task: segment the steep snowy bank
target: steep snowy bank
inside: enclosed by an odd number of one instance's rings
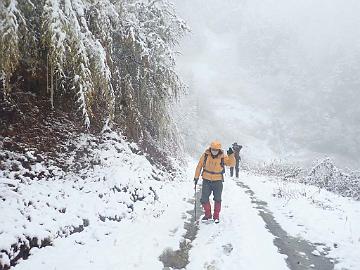
[[[53,245],[42,249],[34,249],[30,258],[14,267],[17,270],[25,269],[50,270],[59,269],[59,266],[64,269],[110,270],[119,269],[162,269],[162,264],[159,257],[165,247],[177,249],[184,233],[183,224],[185,216],[180,214],[193,206],[183,199],[188,198],[192,192],[192,186],[188,183],[175,181],[161,186],[158,190],[159,200],[152,204],[148,204],[145,210],[137,203],[131,219],[125,219],[120,222],[109,221],[92,223],[81,234],[74,234],[67,238],[56,238]]]
[[[157,192],[166,181],[174,180],[177,176],[164,171],[151,164],[147,157],[138,149],[136,145],[127,143],[125,139],[112,132],[107,132],[100,137],[83,135],[67,144],[74,149],[63,158],[64,164],[55,163],[51,158],[32,151],[28,152],[24,155],[7,151],[2,151],[3,162],[0,172],[0,211],[1,215],[0,224],[0,269],[6,269],[11,265],[15,265],[19,259],[26,259],[31,248],[52,245],[55,239],[83,231],[87,227],[93,228],[99,224],[133,218],[137,208],[144,209],[156,202],[158,198]],[[161,215],[160,211],[154,211],[152,215]]]

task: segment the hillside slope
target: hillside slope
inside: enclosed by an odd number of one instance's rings
[[[88,226],[92,228],[108,222],[119,221],[133,218],[133,213],[137,208],[144,209],[158,201],[157,191],[168,181],[173,181],[180,175],[181,171],[176,174],[161,169],[148,159],[147,155],[141,152],[135,143],[131,144],[113,131],[106,131],[101,135],[97,136],[81,134],[67,142],[68,151],[64,157],[60,155],[56,161],[46,154],[31,150],[27,151],[23,154],[1,149],[2,165],[0,180],[1,217],[0,226],[0,261],[1,269],[7,269],[9,265],[14,265],[21,259],[26,259],[33,248],[51,245],[58,238],[68,237],[72,234],[81,232]]]

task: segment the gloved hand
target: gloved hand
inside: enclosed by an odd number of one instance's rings
[[[230,155],[234,153],[232,148],[230,146],[229,149],[227,151],[227,155]]]
[[[198,178],[194,178],[194,182],[195,186],[196,186],[198,182]]]

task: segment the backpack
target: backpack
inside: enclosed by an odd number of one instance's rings
[[[225,172],[225,167],[224,158],[223,154],[221,158],[220,164],[223,170],[222,169],[221,173],[219,173],[220,174],[222,175],[222,179],[224,182],[224,176],[223,176]],[[205,153],[203,165],[203,173],[204,171],[211,174],[218,174],[218,173],[216,173],[215,173],[205,170],[206,163],[208,156],[208,155],[209,154]]]

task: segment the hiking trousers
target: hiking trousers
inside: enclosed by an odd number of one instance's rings
[[[240,160],[238,159],[236,159],[235,171],[237,179],[239,176],[239,172]],[[234,173],[234,167],[230,167],[230,176],[233,177]]]
[[[211,181],[203,179],[202,184],[202,189],[200,202],[203,204],[205,204],[209,202],[209,198],[211,194],[212,193],[213,193],[213,197],[215,202],[221,202],[221,199],[223,187],[223,182],[222,180],[216,181]]]

